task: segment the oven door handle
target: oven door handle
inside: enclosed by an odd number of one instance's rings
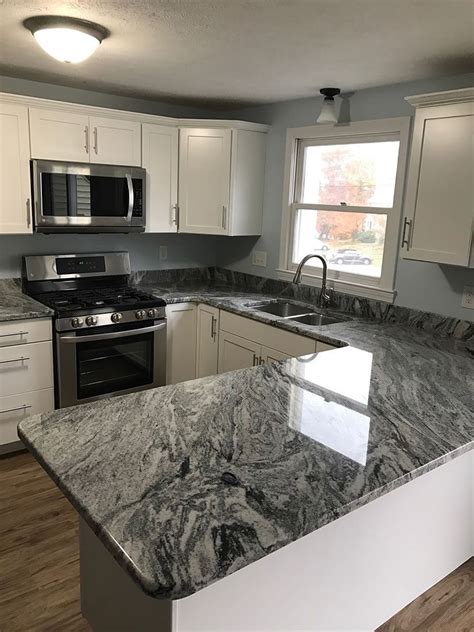
[[[166,322],[163,322],[156,325],[148,327],[126,331],[113,332],[104,334],[96,334],[84,336],[77,336],[74,334],[60,334],[60,342],[72,343],[76,344],[82,342],[97,341],[108,340],[123,337],[135,336],[141,334],[155,332],[160,330],[166,328]]]
[[[130,224],[131,223],[133,211],[134,203],[134,191],[132,179],[131,174],[126,173],[126,177],[128,189],[129,202],[128,207],[127,220]]]

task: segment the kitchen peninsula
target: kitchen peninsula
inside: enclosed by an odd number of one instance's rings
[[[23,420],[19,428],[21,438],[79,512],[81,519],[82,609],[95,630],[138,630],[184,631],[372,629],[472,555],[472,358],[454,342],[407,327],[352,316],[336,324],[318,328],[292,323],[292,329],[342,348],[86,404]],[[169,295],[169,301],[192,300],[282,327],[291,326],[247,307],[256,296],[240,292],[179,288]]]

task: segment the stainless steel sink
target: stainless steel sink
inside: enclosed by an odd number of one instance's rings
[[[316,326],[320,326],[343,322],[343,319],[334,318],[332,317],[316,313],[307,314],[293,317],[289,319],[303,324],[311,325]]]
[[[280,301],[278,302],[273,302],[261,303],[252,305],[252,309],[258,311],[267,313],[285,318],[306,314],[311,314],[315,312],[307,307],[296,305],[290,302],[284,301]]]

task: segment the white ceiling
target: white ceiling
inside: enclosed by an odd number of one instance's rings
[[[473,67],[473,18],[474,0],[121,0],[76,0],[72,3],[53,0],[0,0],[0,71],[8,75],[110,92],[165,100],[169,98],[217,107],[284,100],[314,95],[321,87],[334,86],[350,91],[378,85],[469,72]],[[21,22],[28,16],[58,14],[80,17],[100,23],[112,32],[90,59],[79,65],[64,65],[50,58],[38,47]]]

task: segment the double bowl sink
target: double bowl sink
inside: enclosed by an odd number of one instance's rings
[[[333,324],[344,321],[345,319],[326,315],[319,312],[308,307],[303,306],[287,301],[266,301],[268,302],[255,303],[248,306],[253,310],[278,316],[283,319],[290,320],[303,324],[315,326],[320,326]]]

